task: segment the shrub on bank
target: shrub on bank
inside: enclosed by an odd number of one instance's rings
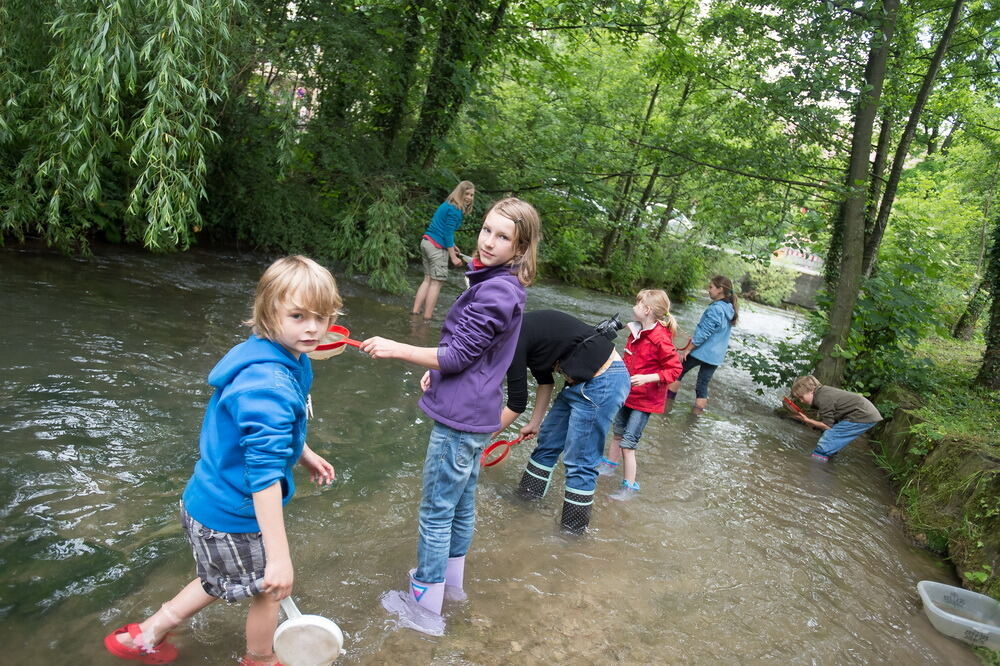
[[[877,460],[889,473],[898,487],[897,499],[908,526],[919,542],[947,556],[955,566],[964,586],[1000,599],[1000,437],[1000,393],[970,386],[982,354],[981,345],[950,340],[935,340],[919,348],[929,359],[927,385],[934,387],[917,395],[899,386],[887,388],[878,395],[879,405],[895,406],[893,418],[872,435]]]

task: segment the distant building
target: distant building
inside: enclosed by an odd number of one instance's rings
[[[824,263],[823,257],[795,248],[786,246],[778,249],[773,252],[773,263],[781,264],[796,268],[801,272],[813,275],[822,275]]]

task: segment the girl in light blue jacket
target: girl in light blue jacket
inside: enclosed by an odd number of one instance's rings
[[[668,386],[667,397],[667,410],[676,396],[682,379],[687,372],[695,367],[699,368],[695,390],[696,394],[695,405],[691,411],[695,414],[701,414],[707,405],[709,383],[715,371],[724,360],[728,347],[732,327],[738,321],[738,299],[734,292],[731,280],[723,275],[715,275],[710,281],[707,290],[712,302],[703,313],[691,339],[685,347],[678,352],[683,365],[680,378]]]

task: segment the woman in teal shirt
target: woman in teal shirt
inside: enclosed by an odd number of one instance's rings
[[[411,314],[418,315],[422,312],[425,321],[430,321],[443,283],[447,278],[448,265],[449,259],[455,266],[462,266],[460,252],[454,243],[454,233],[461,225],[464,214],[468,213],[471,209],[475,193],[475,185],[469,181],[461,181],[436,211],[422,238],[420,246],[424,270],[424,279],[417,291]]]

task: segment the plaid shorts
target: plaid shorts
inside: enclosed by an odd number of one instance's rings
[[[252,597],[261,593],[266,561],[261,533],[229,533],[217,531],[205,526],[190,516],[181,502],[180,509],[180,519],[195,559],[198,576],[206,593],[231,603]]]

